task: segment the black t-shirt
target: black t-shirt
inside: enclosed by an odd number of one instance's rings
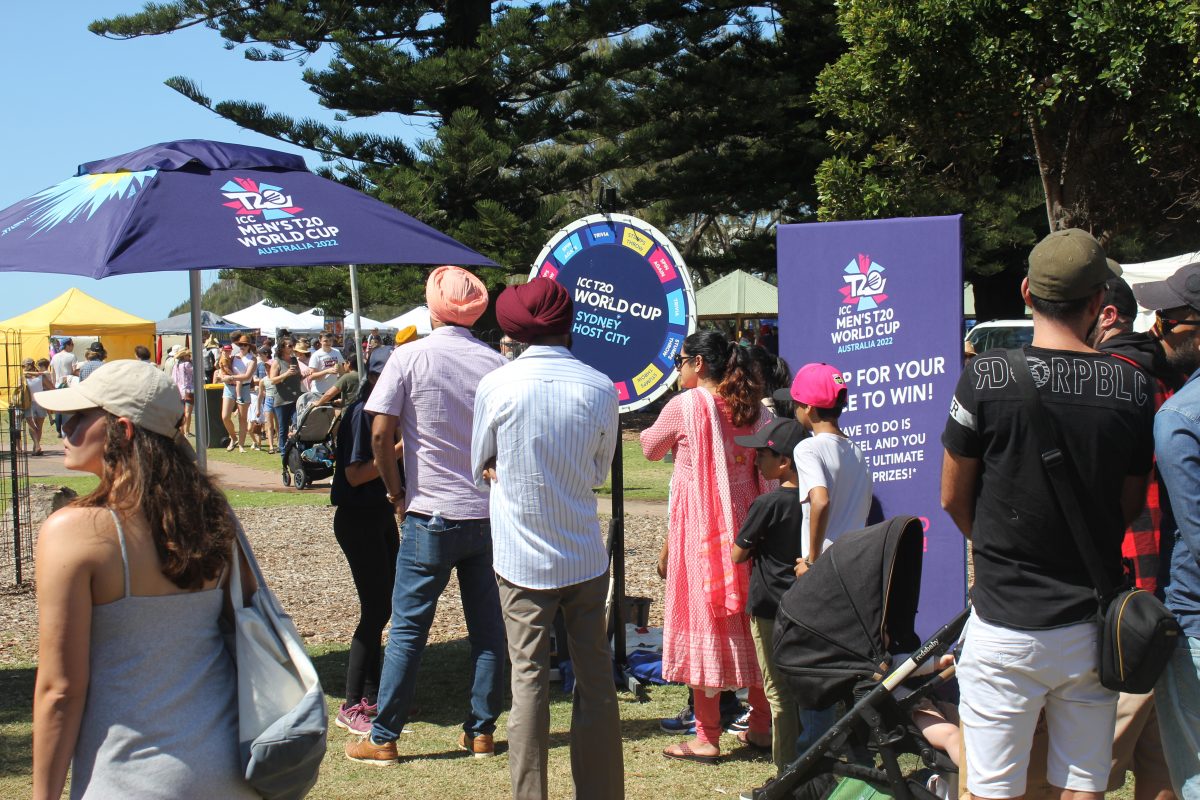
[[[953,454],[982,461],[972,538],[975,575],[972,598],[976,611],[984,620],[1015,629],[1034,630],[1061,627],[1097,618],[1098,609],[1093,586],[1041,463],[1039,446],[1002,349],[977,356],[959,379],[942,443]],[[1121,580],[1121,545],[1125,527],[1120,501],[1125,478],[1148,473],[1152,463],[1153,389],[1144,372],[1113,356],[1027,347],[1026,353],[1044,409],[1051,418],[1070,472],[1078,477],[1075,487],[1102,560],[1115,583]]]
[[[330,497],[332,505],[368,505],[377,504],[388,505],[386,487],[379,477],[359,486],[352,486],[347,479],[345,472],[349,464],[373,461],[371,437],[371,417],[363,412],[365,398],[356,401],[345,409],[337,434],[335,449],[335,467]]]
[[[753,550],[753,558],[748,609],[753,616],[774,620],[780,598],[794,581],[796,559],[801,557],[800,541],[803,516],[802,507],[797,488],[780,488],[758,497],[751,505],[735,541],[738,546],[746,550]]]

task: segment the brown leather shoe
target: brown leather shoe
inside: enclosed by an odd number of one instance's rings
[[[495,748],[493,736],[489,734],[477,734],[471,737],[465,732],[460,735],[459,744],[460,749],[465,751],[472,752],[475,758],[485,758],[495,756]]]
[[[346,757],[353,761],[380,766],[394,765],[399,762],[396,744],[393,740],[382,745],[371,742],[369,735],[359,739],[355,739],[347,742],[344,749]]]

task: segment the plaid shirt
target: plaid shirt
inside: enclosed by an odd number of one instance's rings
[[[1164,510],[1159,500],[1161,480],[1156,469],[1147,488],[1145,508],[1129,526],[1122,544],[1122,556],[1132,564],[1137,587],[1150,592],[1157,592],[1160,557],[1160,544]],[[1174,393],[1162,380],[1150,374],[1153,383],[1155,411]],[[1131,359],[1117,353],[1109,353],[1114,357],[1119,358],[1145,371],[1143,367]],[[1164,511],[1170,518],[1170,508]]]

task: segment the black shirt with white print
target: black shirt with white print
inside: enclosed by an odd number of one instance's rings
[[[1095,591],[1041,462],[1039,445],[1003,350],[992,350],[976,357],[961,375],[942,438],[945,449],[958,456],[982,460],[972,537],[975,576],[971,596],[977,613],[987,622],[1021,630],[1050,629],[1098,618]],[[1107,355],[1027,347],[1025,351],[1044,410],[1053,422],[1069,470],[1078,477],[1079,502],[1103,562],[1115,582],[1121,581],[1121,545],[1125,527],[1120,501],[1125,478],[1150,471],[1153,453],[1153,392],[1145,374],[1124,361]]]

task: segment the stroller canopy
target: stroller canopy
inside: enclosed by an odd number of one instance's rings
[[[774,642],[777,663],[803,708],[823,708],[840,698],[859,680],[872,678],[883,671],[881,665],[889,659],[888,652],[909,652],[921,644],[914,630],[919,597],[924,538],[921,522],[915,517],[896,517],[882,523],[840,536],[805,575],[797,579],[781,600]],[[890,640],[886,648],[882,637],[886,628]]]

